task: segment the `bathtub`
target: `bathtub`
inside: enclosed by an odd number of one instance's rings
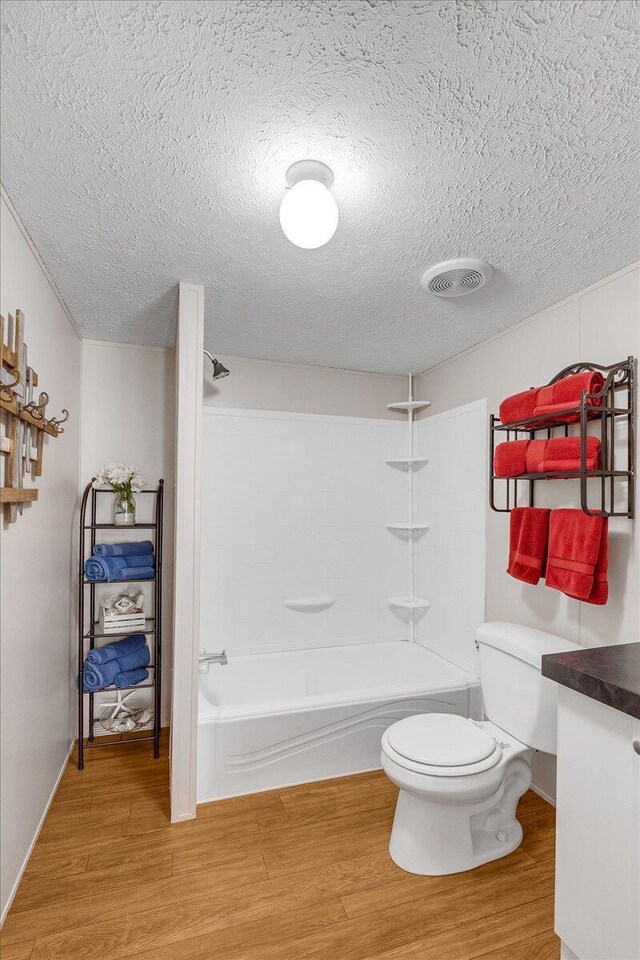
[[[397,641],[230,657],[228,666],[212,665],[208,674],[199,676],[198,803],[380,768],[380,739],[387,726],[400,719],[416,713],[445,712],[481,719],[481,696],[478,678],[414,643]]]

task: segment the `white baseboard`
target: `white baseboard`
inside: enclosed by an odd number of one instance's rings
[[[2,927],[16,894],[26,868],[43,826],[45,820],[72,752],[75,745],[75,737],[71,743],[69,749],[51,792],[22,865],[0,917],[0,927]]]
[[[576,954],[561,940],[561,955],[560,953],[561,960],[579,960]]]
[[[555,807],[556,803],[555,799],[550,796],[534,784],[532,782],[530,789],[551,805]]]

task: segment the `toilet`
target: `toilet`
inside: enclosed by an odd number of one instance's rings
[[[534,751],[556,753],[556,684],[541,675],[541,655],[581,649],[578,645],[547,633],[508,622],[484,623],[477,631],[480,676],[487,720],[477,721],[452,714],[436,713],[411,716],[392,724],[382,736],[381,761],[384,772],[400,788],[389,847],[392,860],[406,872],[424,875],[443,875],[465,871],[507,855],[521,844],[523,832],[516,816],[517,802],[531,784],[531,761]]]

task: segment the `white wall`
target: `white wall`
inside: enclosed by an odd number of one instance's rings
[[[168,724],[171,680],[173,553],[173,507],[175,459],[175,391],[174,350],[88,340],[82,343],[83,363],[82,394],[83,416],[81,447],[80,485],[81,490],[104,464],[112,461],[137,464],[149,486],[154,486],[161,477],[165,479],[165,497],[163,571],[163,723]],[[139,496],[138,512],[149,506],[152,497]],[[103,595],[114,593],[114,584],[99,588]],[[149,692],[139,691],[140,702],[149,700]],[[149,606],[152,598],[151,587],[144,584]],[[112,500],[106,494],[103,499],[107,507]]]
[[[29,362],[39,374],[39,389],[50,393],[49,414],[59,414],[63,406],[71,413],[63,435],[56,439],[45,437],[43,475],[37,481],[39,496],[12,525],[3,525],[1,541],[2,590],[1,649],[2,860],[1,895],[4,914],[67,756],[74,731],[75,698],[72,694],[71,644],[75,638],[76,520],[80,437],[81,344],[67,314],[4,197],[1,203],[2,243],[1,261],[3,317],[19,308],[24,312]]]
[[[586,360],[607,365],[640,353],[640,270],[637,264],[552,307],[524,323],[419,376],[416,395],[432,400],[425,419],[464,403],[487,397],[489,412],[496,412],[501,399],[515,392],[544,383],[570,363]],[[510,620],[543,629],[588,646],[637,641],[640,634],[640,569],[638,557],[638,533],[640,520],[614,519],[610,521],[609,603],[601,607],[575,601],[541,584],[535,587],[521,583],[507,575],[509,515],[492,512],[487,505],[487,582],[486,615],[489,620]],[[578,486],[576,481],[537,483],[536,502],[542,506],[578,505]],[[546,780],[547,792],[553,792],[552,770],[539,775]],[[483,462],[488,471],[487,453]]]
[[[386,410],[386,404],[407,398],[408,380],[404,377],[306,365],[254,360],[222,355],[221,360],[231,372],[230,376],[218,381],[212,381],[210,362],[205,359],[204,376],[204,406],[362,417],[381,418],[402,421],[406,420],[405,415]]]
[[[236,653],[405,638],[406,626],[388,607],[387,598],[407,593],[407,544],[386,530],[386,523],[406,519],[406,476],[386,465],[385,459],[406,454],[406,424],[391,420],[225,410],[205,408],[203,431],[201,619],[201,642],[208,649],[228,648]],[[335,605],[321,612],[299,613],[282,606],[283,599],[336,597]]]
[[[416,542],[416,593],[432,604],[416,624],[416,640],[466,670],[477,672],[475,641],[476,630],[485,618],[485,524],[486,480],[485,459],[487,428],[486,404],[481,400],[416,422],[416,456],[428,457],[428,462],[415,474],[415,519],[429,523],[428,532]]]

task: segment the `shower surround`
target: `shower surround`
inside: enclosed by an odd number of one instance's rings
[[[427,531],[388,530],[411,516],[406,470],[387,463],[407,457],[407,424],[400,421],[231,409],[205,408],[203,422],[201,601],[201,644],[208,651],[226,649],[229,666],[214,666],[200,677],[198,755],[198,802],[379,767],[380,736],[389,724],[410,714],[434,711],[481,717],[480,689],[475,670],[473,635],[484,616],[485,403],[478,403],[414,423],[414,455],[429,460],[413,474],[413,515],[426,522]],[[388,600],[409,594],[409,536],[415,537],[415,591],[430,602],[428,610],[410,610],[394,607]],[[458,570],[464,570],[462,592]]]

